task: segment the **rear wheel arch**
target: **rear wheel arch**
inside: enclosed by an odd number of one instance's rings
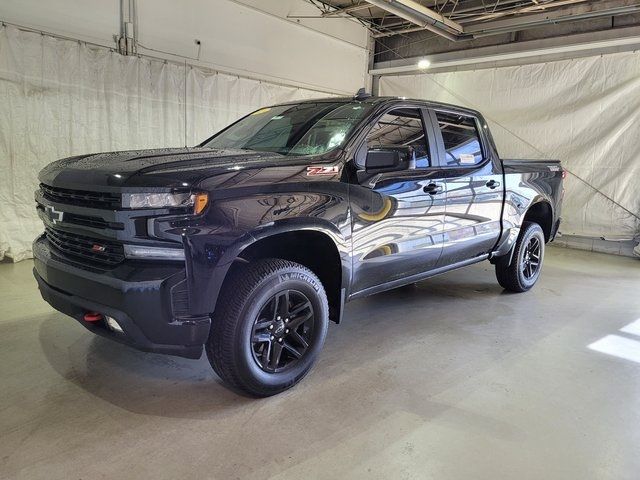
[[[523,218],[522,223],[528,222],[537,223],[542,228],[546,242],[550,242],[553,225],[553,209],[550,203],[544,199],[540,199],[533,202],[529,207]]]

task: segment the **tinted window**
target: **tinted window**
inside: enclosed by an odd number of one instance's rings
[[[284,105],[260,109],[237,122],[208,141],[202,146],[223,149],[239,149],[279,153],[285,155],[305,155],[322,154],[342,145],[354,127],[361,121],[371,108],[369,104],[351,103],[308,102],[295,105]]]
[[[454,166],[476,165],[483,161],[483,156],[475,119],[471,117],[454,113],[436,112],[439,127],[442,134],[445,150],[445,165]]]
[[[424,168],[430,166],[428,142],[419,109],[408,109],[397,109],[384,114],[378,122],[368,134],[366,140],[368,148],[403,147],[410,147],[412,155],[412,160],[417,168]]]

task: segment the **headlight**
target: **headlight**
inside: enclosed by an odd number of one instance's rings
[[[134,194],[123,194],[123,207],[126,208],[138,209],[147,208],[166,208],[187,206],[191,206],[194,204],[191,194],[187,193],[138,193]]]
[[[202,212],[207,205],[208,201],[208,195],[204,193],[193,194],[189,193],[135,193],[133,194],[123,194],[122,201],[122,206],[125,208],[137,209],[152,208],[166,208],[189,207],[194,207],[194,213],[198,214]]]

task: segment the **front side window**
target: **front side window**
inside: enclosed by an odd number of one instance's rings
[[[470,166],[480,164],[484,159],[475,118],[465,115],[454,113],[435,111],[440,131],[443,139],[445,151],[445,165],[450,166]]]
[[[415,168],[425,168],[431,166],[429,155],[429,148],[427,140],[420,110],[415,108],[399,108],[384,114],[368,134],[366,138],[367,149],[378,148],[410,147],[412,163],[415,162]]]
[[[323,154],[343,145],[350,133],[372,108],[369,104],[358,103],[309,102],[293,105],[283,105],[257,110],[218,134],[201,146],[218,149],[239,149],[277,153],[290,156]]]

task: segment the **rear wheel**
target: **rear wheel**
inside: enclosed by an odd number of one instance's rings
[[[328,326],[328,305],[325,291],[317,276],[304,266],[288,261],[277,259],[265,259],[239,267],[226,282],[213,318],[210,336],[206,345],[207,356],[216,373],[233,389],[255,396],[267,396],[276,394],[293,386],[305,376],[314,364],[324,343]]]
[[[500,285],[507,290],[515,292],[523,292],[528,290],[533,287],[539,278],[542,266],[544,255],[545,241],[544,234],[541,227],[537,223],[529,222],[524,222],[519,236],[514,247],[514,251],[510,265],[508,262],[508,257],[497,262],[495,266],[497,279]]]

